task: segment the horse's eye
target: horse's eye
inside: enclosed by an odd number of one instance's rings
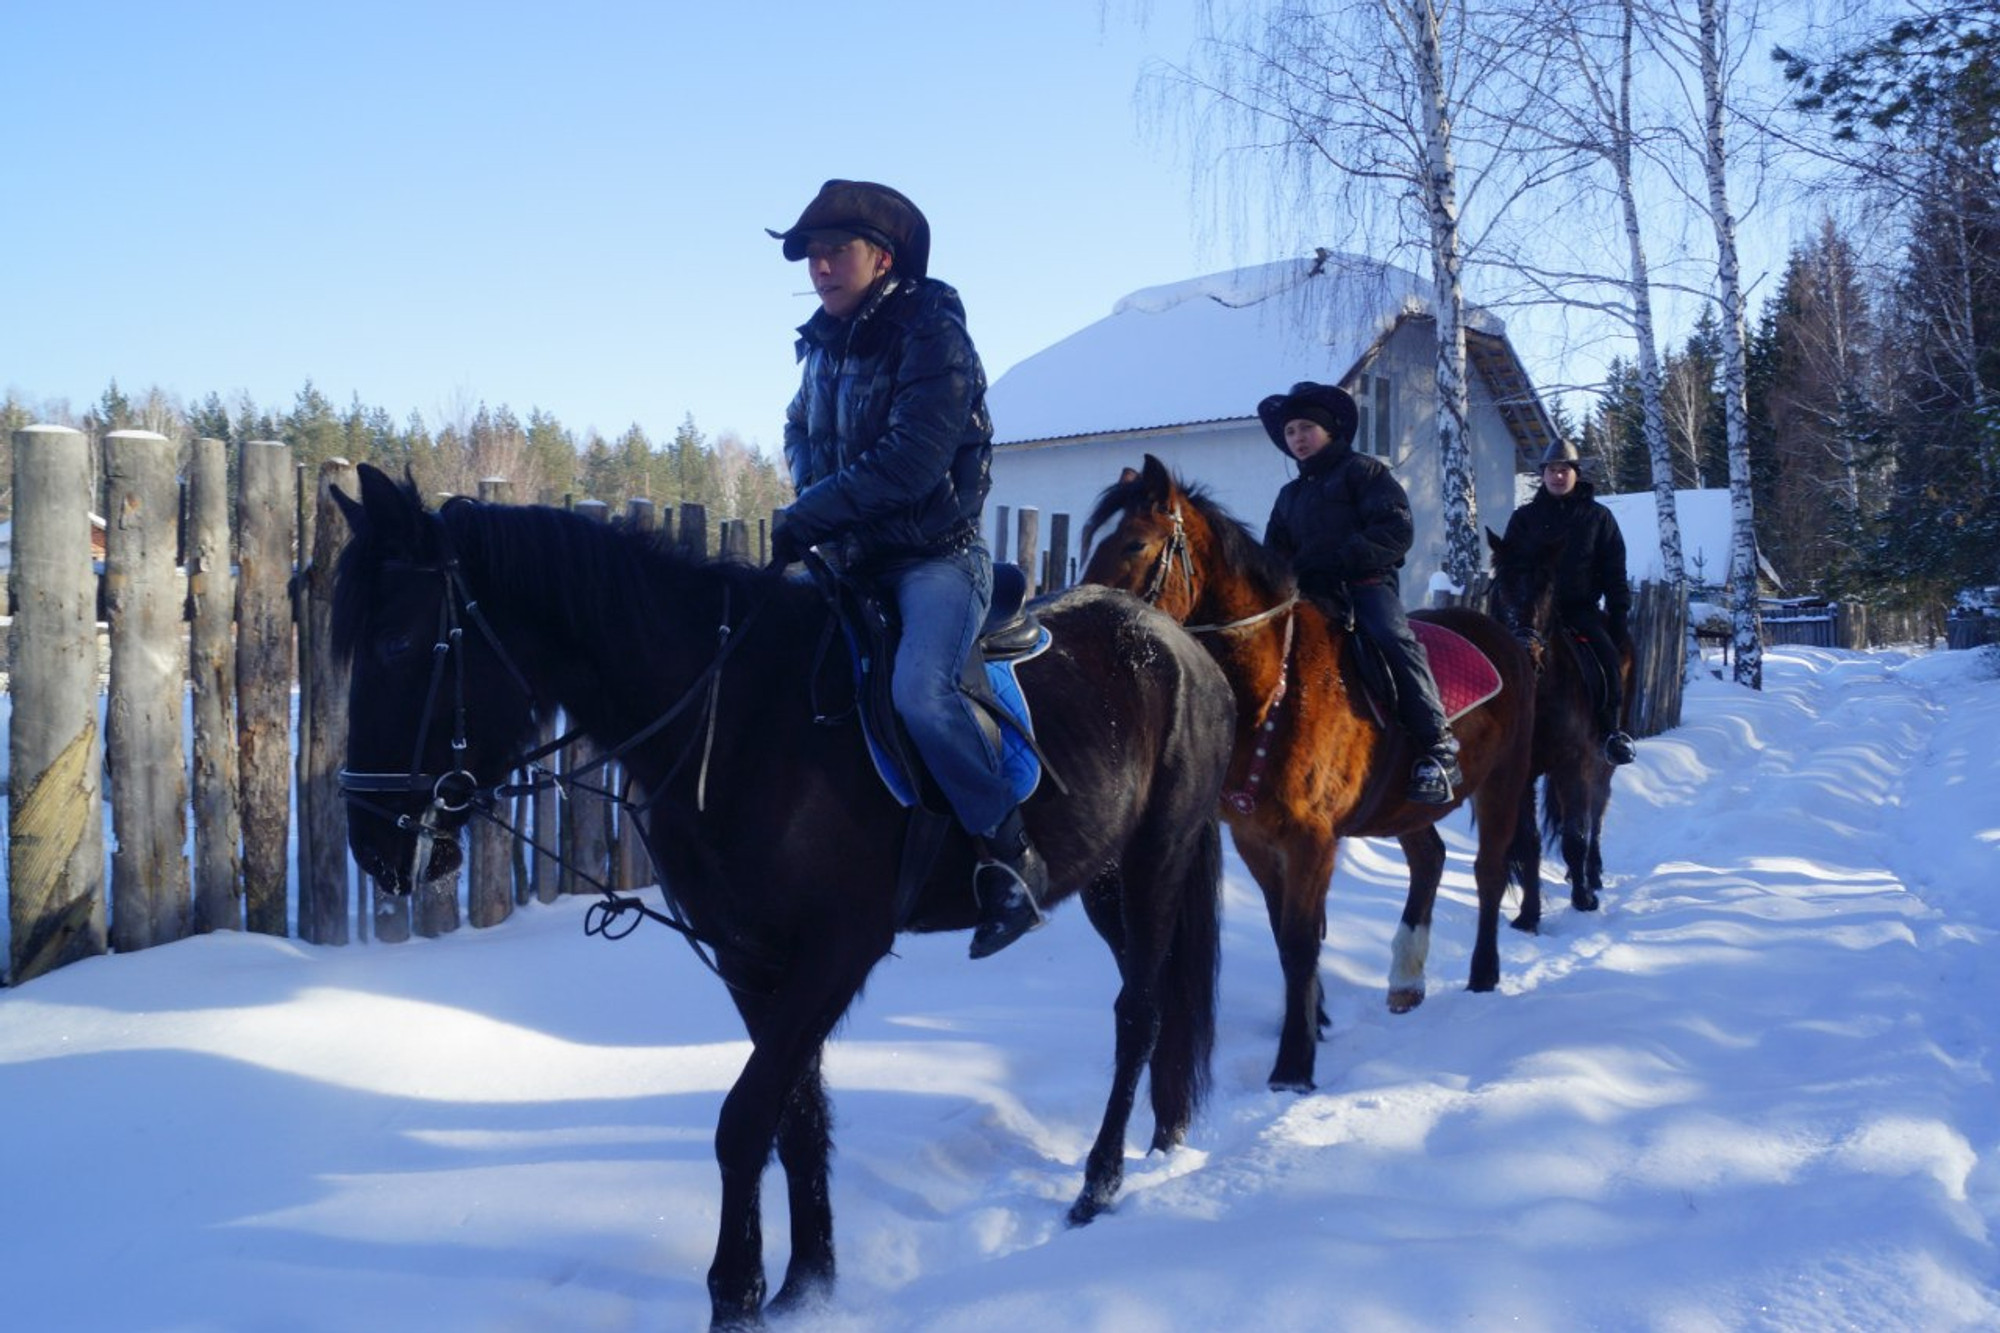
[[[414,645],[409,635],[405,634],[385,635],[377,640],[375,646],[375,654],[380,662],[386,665],[393,665],[405,658],[412,652]]]
[[[1147,544],[1143,539],[1135,539],[1127,543],[1123,553],[1129,556],[1135,556],[1141,554],[1146,550]]]

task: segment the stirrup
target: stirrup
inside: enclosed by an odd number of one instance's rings
[[[1615,729],[1606,734],[1603,743],[1603,752],[1608,762],[1615,766],[1620,766],[1634,762],[1636,758],[1636,746],[1631,736],[1622,730]]]
[[[999,951],[1046,923],[1031,886],[1014,866],[996,859],[983,859],[974,868],[974,893],[982,914],[969,947],[969,958],[981,959]]]
[[[1433,756],[1426,755],[1414,765],[1406,796],[1412,803],[1432,805],[1450,805],[1454,799],[1454,783],[1445,765]]]

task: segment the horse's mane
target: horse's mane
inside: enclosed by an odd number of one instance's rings
[[[1225,567],[1244,572],[1258,582],[1287,593],[1295,589],[1295,576],[1288,560],[1261,544],[1243,521],[1235,517],[1203,483],[1189,482],[1175,475],[1173,481],[1187,506],[1200,514],[1214,535],[1216,560]],[[1105,487],[1084,526],[1083,537],[1086,552],[1097,530],[1115,516],[1156,504],[1159,498],[1143,473]]]
[[[702,559],[658,534],[617,521],[603,522],[550,506],[495,505],[456,497],[425,516],[468,568],[480,571],[493,586],[560,610],[556,631],[577,641],[610,625],[672,626],[689,616],[689,602],[699,590],[714,590],[703,602],[718,601],[726,589],[737,612],[787,591],[785,582],[776,575],[734,559]],[[330,618],[334,651],[346,659],[367,629],[371,609],[363,582],[352,575],[357,565],[375,555],[358,539],[343,554]]]

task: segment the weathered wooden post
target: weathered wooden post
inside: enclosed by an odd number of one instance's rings
[[[464,835],[466,846],[467,917],[475,929],[496,925],[510,917],[514,901],[512,838],[507,831],[489,819],[475,818],[467,825]],[[488,504],[511,504],[512,485],[506,478],[490,477],[477,481],[478,500]]]
[[[720,555],[724,558],[731,558],[747,563],[752,559],[750,536],[747,522],[739,519],[723,520],[720,530]]]
[[[191,884],[185,859],[187,783],[182,735],[181,600],[177,587],[175,542],[180,497],[173,446],[164,436],[147,430],[113,431],[105,437],[107,497],[105,599],[109,621],[110,667],[106,730],[107,766],[115,841],[112,863],[111,938],[114,949],[127,953],[176,940],[187,935]]]
[[[8,867],[11,983],[16,985],[105,948],[104,857],[95,624],[95,584],[88,535],[92,497],[90,449],[80,431],[37,424],[13,433],[14,532],[10,580],[14,610],[10,683]]]
[[[277,441],[250,441],[242,449],[238,514],[237,652],[238,711],[237,729],[246,919],[250,930],[282,936],[287,933],[287,884],[289,855],[292,685],[294,677],[294,627],[289,585],[293,573],[294,515],[289,446]]]
[[[1051,516],[1048,555],[1048,566],[1049,576],[1042,590],[1046,592],[1059,591],[1069,585],[1068,555],[1070,516],[1067,512],[1059,512]]]
[[[706,508],[702,504],[690,502],[679,506],[678,543],[683,550],[697,559],[706,559],[709,553],[708,530]]]
[[[538,825],[536,797],[530,793],[521,793],[514,798],[510,815],[511,822],[519,834],[513,837],[483,820],[478,825],[489,834],[493,849],[479,852],[480,858],[503,853],[510,871],[512,902],[517,905],[526,904],[533,896],[530,839],[538,838],[542,827],[552,828],[555,821],[552,809],[548,825]],[[512,479],[488,476],[478,482],[478,497],[483,504],[510,505],[516,501]],[[536,743],[554,739],[554,716],[543,717],[537,731]],[[481,919],[486,914],[475,900],[472,910],[475,925],[491,924]],[[500,919],[511,913],[502,913]]]
[[[612,827],[610,857],[612,886],[628,891],[644,882],[651,864],[642,843],[640,833],[630,816],[631,779],[622,764],[614,764],[604,771],[607,787],[618,792],[621,801],[608,809]],[[648,497],[632,497],[627,501],[626,522],[634,531],[653,532],[658,528],[661,509]]]
[[[1024,505],[1017,513],[1017,551],[1014,562],[1021,568],[1027,578],[1027,594],[1032,597],[1040,591],[1039,508]]]
[[[566,893],[595,893],[598,886],[581,877],[586,875],[600,883],[608,883],[612,873],[611,852],[610,803],[603,797],[573,789],[564,805],[562,891]],[[599,752],[595,745],[581,740],[571,746],[564,766],[568,772],[593,764]],[[574,511],[599,522],[608,521],[608,507],[603,501],[591,500],[577,503]],[[594,769],[589,780],[591,786],[604,787],[604,770]]]
[[[995,511],[995,537],[992,553],[992,557],[995,562],[1005,562],[1009,559],[1011,529],[1010,520],[1010,508],[1006,505],[997,505]]]
[[[239,855],[238,776],[234,724],[236,685],[234,653],[235,582],[228,515],[226,444],[216,438],[196,439],[189,461],[187,566],[190,631],[189,671],[192,697],[192,806],[194,822],[193,927],[197,932],[242,928],[242,887]]]
[[[348,725],[347,670],[332,651],[331,620],[335,571],[351,532],[333,497],[334,486],[350,497],[359,496],[358,470],[344,458],[321,463],[313,493],[310,557],[302,573],[299,618],[300,717],[297,778],[300,827],[299,839],[298,934],[309,942],[332,945],[349,943],[349,922],[354,898],[347,840],[347,808],[338,780],[345,759]]]

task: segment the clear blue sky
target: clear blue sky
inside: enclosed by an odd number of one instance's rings
[[[729,429],[774,451],[783,407],[796,383],[790,332],[813,308],[800,267],[784,263],[763,228],[786,226],[827,176],[882,179],[908,192],[933,220],[933,274],[959,286],[991,375],[1103,315],[1127,291],[1273,255],[1218,252],[1189,198],[1189,170],[1144,130],[1134,96],[1144,58],[1186,54],[1193,5],[1156,4],[1143,28],[1125,0],[996,0],[992,3],[512,3],[22,0],[0,9],[0,44],[8,69],[0,129],[8,201],[0,210],[0,389],[84,410],[114,378],[129,396],[156,385],[191,402],[213,391],[285,410],[309,377],[341,408],[353,398],[437,425],[481,402],[554,411],[570,428],[614,437],[635,421],[660,442],[690,413],[710,437]]]

